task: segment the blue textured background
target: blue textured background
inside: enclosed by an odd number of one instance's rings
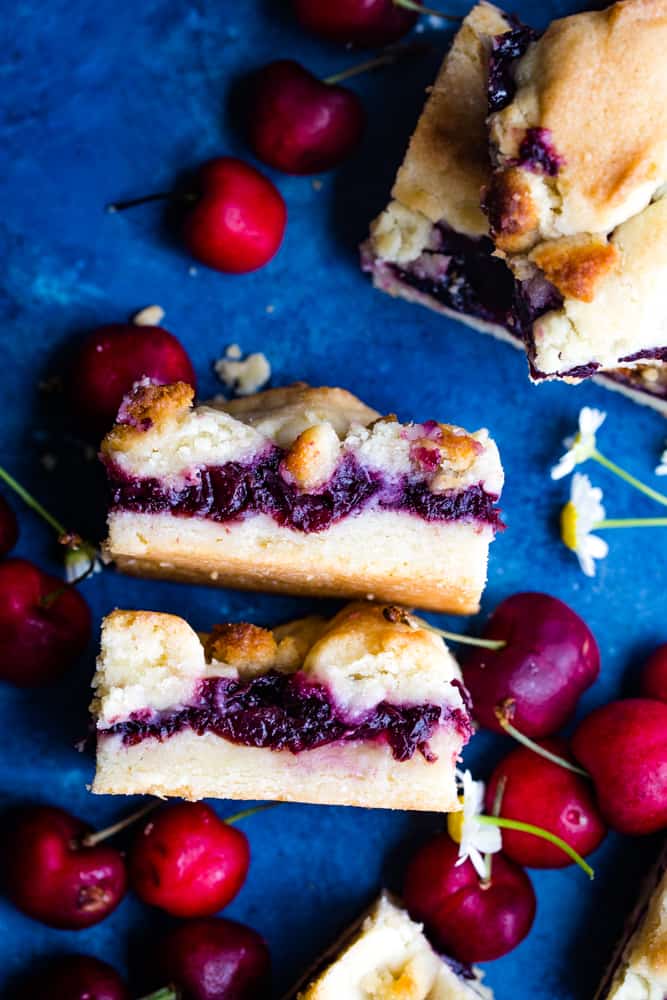
[[[490,427],[501,448],[508,479],[503,503],[509,530],[493,545],[485,611],[517,589],[544,589],[570,602],[598,635],[603,661],[602,679],[581,703],[582,712],[633,688],[642,659],[665,635],[664,575],[667,533],[610,532],[611,552],[595,581],[586,580],[557,538],[557,516],[568,486],[549,482],[548,469],[584,402],[609,410],[602,448],[638,475],[650,479],[666,433],[662,417],[596,387],[529,386],[523,359],[507,346],[373,291],[358,271],[355,246],[382,205],[448,34],[425,22],[423,34],[435,47],[417,61],[353,82],[370,110],[365,146],[352,161],[314,187],[310,180],[276,176],[291,216],[283,249],[270,266],[255,275],[229,278],[196,266],[164,228],[160,207],[150,206],[119,217],[104,214],[107,200],[168,188],[179,172],[221,152],[248,155],[230,100],[249,70],[276,56],[295,56],[323,75],[353,63],[354,55],[304,36],[289,17],[288,3],[197,0],[71,0],[21,1],[3,18],[1,110],[6,155],[1,174],[2,460],[69,524],[101,537],[103,520],[98,473],[67,429],[60,395],[40,392],[39,382],[63,370],[74,337],[100,323],[121,321],[145,304],[159,303],[167,310],[165,325],[184,341],[200,374],[202,396],[217,391],[211,364],[231,341],[270,356],[274,385],[298,379],[347,387],[382,411]],[[410,848],[443,823],[438,817],[294,805],[273,810],[246,821],[254,857],[248,882],[228,913],[257,927],[272,944],[278,992],[383,883],[396,886]],[[533,874],[540,904],[532,935],[513,954],[487,968],[498,999],[577,1000],[590,997],[654,845],[610,837],[594,859],[599,877],[591,886],[577,869]],[[132,803],[88,796],[92,762],[72,748],[85,729],[94,648],[83,663],[54,689],[28,693],[5,686],[0,690],[0,787],[4,805],[26,799],[57,803],[100,825],[130,809]],[[129,896],[105,924],[80,934],[52,931],[28,920],[0,900],[0,975],[12,981],[38,957],[75,949],[93,952],[130,971],[136,992],[156,985],[144,956],[165,922]],[[124,579],[109,571],[84,584],[97,620],[116,605],[185,613],[198,628],[229,617],[271,622],[308,610],[309,602]],[[598,468],[590,469],[612,516],[656,514],[655,506]],[[57,556],[49,530],[23,510],[18,552],[57,570]],[[466,764],[482,775],[508,746],[502,740],[481,735],[466,753]],[[524,4],[517,11],[538,26],[567,7],[562,3]],[[42,467],[45,454],[58,459],[53,472]]]

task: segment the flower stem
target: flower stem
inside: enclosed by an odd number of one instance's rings
[[[224,819],[224,822],[229,825],[233,825],[258,813],[271,809],[285,803],[277,802],[269,802],[271,803],[266,803],[240,811]]]
[[[156,808],[159,804],[159,800],[155,799],[145,804],[139,809],[128,816],[109,826],[102,830],[87,834],[81,838],[80,843],[83,847],[93,847],[115,835],[125,829]]]
[[[590,777],[587,772],[565,759],[541,746],[519,730],[511,723],[509,715],[509,707],[506,703],[496,706],[495,713],[497,720],[506,733],[520,743],[540,756],[554,763],[583,777]]]
[[[594,530],[601,529],[627,528],[648,527],[667,527],[667,517],[661,518],[644,518],[636,519],[632,518],[624,519],[606,519],[596,523],[593,527]]]
[[[67,534],[65,527],[11,475],[0,465],[0,477],[24,502],[29,507],[34,511],[60,535]]]
[[[568,843],[561,838],[540,827],[520,821],[494,816],[479,815],[477,819],[481,824],[511,830],[527,833],[536,836],[549,842],[556,846],[572,859],[592,880],[594,876],[594,870]]]
[[[592,453],[590,457],[601,465],[644,494],[662,505],[667,506],[667,496],[660,492],[646,485],[600,453],[596,448]]]
[[[440,629],[425,620],[411,614],[404,609],[396,606],[388,606],[383,609],[383,616],[389,622],[407,625],[412,628],[422,628],[450,641],[456,642],[461,644],[484,648],[495,651],[502,649],[508,644],[505,640],[498,640],[484,639],[455,633]]]
[[[434,9],[425,7],[413,0],[393,0],[394,5],[403,9],[416,12],[420,14],[434,16],[444,20],[459,21],[463,20],[462,16],[444,13]]]

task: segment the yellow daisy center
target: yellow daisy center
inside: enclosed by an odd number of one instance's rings
[[[569,500],[562,510],[561,515],[561,535],[563,543],[571,550],[576,552],[577,546],[577,528],[578,514],[576,506]]]
[[[460,844],[463,836],[463,811],[459,811],[457,812],[449,813],[447,816],[447,830],[452,840],[456,843]],[[463,797],[459,795],[459,801],[463,806]]]

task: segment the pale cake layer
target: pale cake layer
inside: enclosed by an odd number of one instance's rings
[[[429,744],[439,759],[428,763],[419,753],[406,761],[396,762],[387,745],[363,741],[333,744],[297,754],[234,744],[209,732],[200,736],[189,730],[183,730],[162,742],[149,738],[133,746],[123,746],[121,736],[103,736],[98,740],[96,773],[92,788],[95,794],[147,794],[196,800],[207,798],[284,801],[421,811],[447,812],[459,809],[454,772],[462,741],[458,732],[454,728],[436,732]]]
[[[278,525],[265,514],[222,524],[200,518],[175,517],[169,514],[147,514],[118,511],[110,514],[106,552],[122,571],[139,576],[160,577],[246,589],[343,598],[354,597],[401,603],[435,611],[465,614],[477,612],[486,579],[488,548],[493,536],[492,527],[478,523],[426,521],[406,512],[369,511],[345,518],[319,533],[304,534]]]

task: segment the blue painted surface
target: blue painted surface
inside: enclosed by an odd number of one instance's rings
[[[179,172],[221,152],[248,156],[229,97],[249,70],[276,56],[295,56],[323,75],[355,61],[348,53],[301,35],[278,0],[234,5],[230,0],[151,0],[125,5],[105,0],[54,0],[49,5],[22,0],[4,26],[1,111],[8,158],[1,172],[2,461],[68,522],[84,532],[102,534],[98,472],[66,429],[59,395],[39,392],[38,382],[62,370],[74,336],[102,322],[121,321],[145,304],[160,303],[167,311],[166,325],[184,341],[200,374],[202,396],[217,391],[211,364],[231,341],[269,355],[276,385],[295,379],[347,387],[382,411],[492,428],[508,473],[503,505],[509,530],[493,546],[485,611],[518,589],[544,589],[564,599],[585,617],[597,635],[604,659],[601,679],[582,701],[581,712],[633,688],[643,657],[664,635],[666,533],[617,532],[595,582],[586,580],[557,538],[557,516],[568,486],[549,482],[548,469],[583,403],[607,409],[603,450],[649,480],[666,433],[663,418],[597,387],[529,386],[522,357],[502,344],[373,291],[357,269],[355,246],[379,211],[448,35],[427,24],[424,35],[435,47],[417,61],[354,83],[368,105],[370,125],[361,153],[316,189],[309,179],[276,177],[291,213],[284,247],[271,265],[255,275],[229,278],[196,266],[162,226],[161,210],[154,206],[116,217],[102,211],[107,200],[169,187]],[[272,944],[278,993],[382,884],[397,886],[410,848],[442,825],[438,817],[287,805],[246,822],[254,856],[249,881],[228,913],[257,927]],[[533,874],[540,904],[534,930],[518,951],[487,968],[498,1000],[582,1000],[590,996],[655,844],[612,837],[594,858],[599,876],[591,887],[577,869]],[[0,690],[0,791],[3,805],[26,799],[55,802],[100,825],[129,809],[130,802],[91,798],[85,787],[92,774],[92,761],[72,748],[85,729],[94,648],[82,663],[54,689],[27,693],[4,687]],[[64,951],[87,950],[130,970],[136,991],[154,986],[146,954],[166,921],[128,897],[108,922],[81,934],[52,931],[28,920],[0,900],[0,975],[6,985],[38,957]],[[116,605],[185,613],[198,628],[228,617],[273,622],[315,606],[315,602],[129,580],[108,572],[84,585],[97,620]],[[604,488],[611,516],[656,514],[654,505],[595,467],[592,479]],[[19,552],[55,570],[59,562],[48,529],[22,510]],[[466,753],[466,764],[482,775],[508,746],[500,739],[481,735]],[[568,5],[524,3],[517,12],[539,26]],[[58,458],[50,473],[39,462],[46,453]]]

